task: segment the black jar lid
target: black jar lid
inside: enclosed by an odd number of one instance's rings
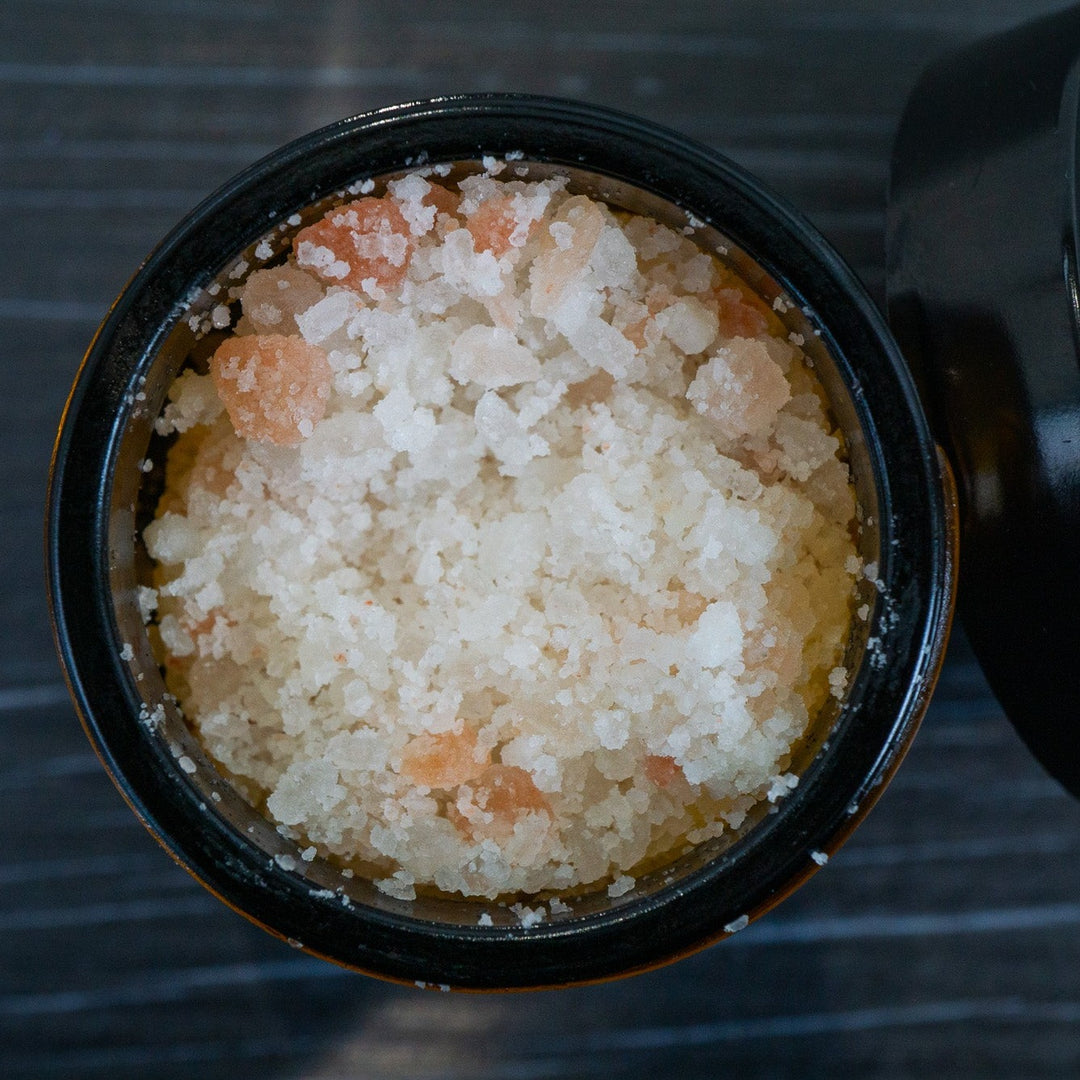
[[[918,383],[933,430],[953,464],[958,483],[961,515],[959,612],[994,694],[1033,753],[1068,790],[1080,796],[1080,414],[1080,348],[1077,273],[1077,125],[1080,94],[1080,9],[1068,10],[976,44],[941,60],[926,72],[910,98],[895,144],[888,224],[889,321]]]

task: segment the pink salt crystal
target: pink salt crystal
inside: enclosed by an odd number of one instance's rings
[[[439,236],[443,236],[462,227],[457,215],[461,200],[460,195],[436,183],[430,183],[430,189],[423,197],[420,203],[424,206],[430,206],[435,208],[435,219],[433,223]]]
[[[449,789],[472,779],[482,772],[488,763],[489,754],[482,752],[478,761],[476,734],[471,728],[464,728],[460,734],[449,732],[437,734],[423,733],[413,738],[405,747],[402,753],[401,773],[413,782],[430,788]]]
[[[644,765],[646,777],[657,786],[663,788],[668,786],[682,771],[673,757],[668,756],[654,755],[647,755],[644,760]]]
[[[537,787],[529,773],[520,767],[496,764],[488,767],[460,793],[457,802],[448,806],[448,815],[459,829],[468,834],[498,839],[505,838],[511,834],[517,821],[526,814],[539,812],[550,816],[551,810],[547,800]]]
[[[708,605],[708,600],[699,594],[685,589],[679,590],[675,613],[680,625],[690,625],[695,624]]]
[[[714,295],[721,334],[727,337],[754,337],[768,330],[768,320],[765,314],[760,310],[737,288],[725,287],[716,289]]]
[[[279,267],[255,271],[248,279],[241,295],[242,310],[257,332],[268,332],[282,334],[297,334],[296,315],[306,311],[323,297],[323,287],[309,274],[287,264]]]
[[[333,374],[324,350],[297,337],[270,334],[233,337],[221,344],[210,360],[210,369],[216,389],[238,434],[245,438],[286,446],[296,446],[309,435],[326,410]]]
[[[753,339],[735,338],[699,369],[686,394],[697,411],[713,421],[722,437],[732,440],[766,431],[774,422],[780,410],[791,397],[790,386],[781,369],[770,356],[764,344]]]
[[[431,183],[429,191],[425,194],[422,200],[423,204],[435,207],[438,215],[456,215],[460,202],[460,195],[440,185]]]
[[[578,195],[570,197],[559,208],[552,223],[541,234],[541,250],[530,271],[533,314],[545,317],[554,311],[568,284],[586,268],[599,238],[604,221],[600,207],[587,197]]]
[[[473,237],[476,252],[490,251],[497,259],[513,247],[522,247],[538,222],[534,221],[519,232],[519,222],[514,207],[513,196],[495,196],[487,199],[467,218],[466,226]]]
[[[521,384],[539,378],[541,366],[534,352],[521,344],[513,333],[504,327],[470,326],[458,336],[451,351],[449,371],[460,383],[475,382],[489,389]]]
[[[330,211],[323,219],[297,233],[294,244],[298,265],[312,270],[325,281],[346,286],[358,292],[370,292],[369,282],[384,290],[396,289],[406,275],[413,248],[410,229],[396,201],[389,197],[366,197]]]
[[[581,381],[570,385],[565,394],[564,399],[567,405],[573,409],[605,401],[609,398],[615,384],[614,378],[606,371],[600,370]]]

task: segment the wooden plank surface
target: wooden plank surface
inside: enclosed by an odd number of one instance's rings
[[[348,114],[401,100],[464,90],[511,89],[577,97],[634,111],[715,145],[755,172],[819,224],[881,300],[885,190],[891,141],[906,95],[925,62],[947,48],[1063,5],[1032,0],[885,0],[535,3],[290,3],[285,0],[5,0],[0,7],[0,461],[5,479],[0,516],[0,1077],[73,1077],[535,1078],[612,1076],[1067,1078],[1080,1075],[1080,808],[1035,766],[990,696],[961,636],[956,637],[927,721],[899,775],[860,831],[826,869],[770,916],[718,947],[655,973],[608,985],[519,996],[429,995],[345,973],[287,948],[224,908],[171,863],[130,814],[98,765],[66,699],[49,635],[39,552],[48,453],[66,393],[96,321],[140,260],[183,213],[239,168],[288,139]]]

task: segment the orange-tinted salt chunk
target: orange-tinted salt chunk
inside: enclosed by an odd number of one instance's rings
[[[188,633],[195,645],[196,651],[199,656],[211,655],[213,651],[213,637],[215,629],[219,621],[226,627],[234,627],[235,623],[223,608],[215,608],[196,620],[190,612],[185,612],[180,619],[181,627]]]
[[[423,196],[421,202],[425,205],[435,206],[437,214],[443,214],[452,216],[456,214],[460,203],[460,195],[438,184],[431,183],[429,192]]]
[[[760,301],[756,304],[742,290],[732,287],[724,287],[714,290],[714,296],[721,335],[725,337],[755,337],[768,329],[768,317],[759,305]]]
[[[390,197],[367,197],[346,204],[329,212],[324,218],[298,232],[294,242],[297,265],[311,270],[328,283],[344,285],[355,291],[371,294],[373,286],[384,291],[398,287],[406,275],[413,248],[413,242],[408,225],[398,204]]]
[[[540,812],[550,816],[551,809],[547,799],[536,786],[529,773],[520,767],[495,764],[489,766],[470,784],[471,798],[466,801],[460,793],[457,803],[448,806],[448,816],[460,830],[474,836],[502,838],[511,834],[517,821],[526,814]]]
[[[585,270],[605,223],[599,205],[583,195],[569,197],[559,208],[552,223],[540,234],[541,250],[530,270],[533,314],[546,318],[553,313],[571,280]]]
[[[672,757],[659,755],[647,755],[644,760],[644,768],[646,776],[652,783],[662,788],[667,787],[681,771],[680,767]]]
[[[333,376],[325,351],[297,337],[269,334],[229,338],[219,346],[210,361],[210,369],[216,389],[238,434],[245,438],[285,446],[296,446],[309,435],[326,410]]]
[[[257,332],[296,334],[298,329],[295,319],[296,315],[305,312],[323,297],[324,287],[308,273],[287,264],[255,271],[248,277],[241,295],[242,311]]]
[[[780,410],[791,397],[791,388],[781,368],[772,358],[764,343],[756,339],[736,338],[723,347],[705,364],[701,366],[687,391],[687,397],[698,411],[714,423],[719,434],[727,440],[766,433],[775,422]]]
[[[519,243],[514,244],[514,234],[520,227],[511,196],[495,196],[487,199],[467,218],[466,226],[474,239],[474,247],[477,252],[490,251],[497,259],[515,246],[522,246],[536,226],[536,221],[531,222],[526,230],[521,231]]]
[[[685,626],[695,623],[708,605],[707,599],[699,594],[683,589],[678,594],[675,614],[680,624]]]
[[[481,761],[477,760],[477,742],[475,733],[466,727],[460,734],[449,732],[437,734],[423,733],[412,739],[402,751],[401,773],[413,782],[427,787],[445,789],[455,787],[477,776],[488,764],[489,756],[485,754]]]

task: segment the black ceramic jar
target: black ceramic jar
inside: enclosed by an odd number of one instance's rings
[[[106,767],[134,810],[172,856],[226,902],[266,928],[314,953],[384,978],[471,989],[540,987],[603,979],[660,964],[715,941],[765,912],[818,868],[873,804],[912,739],[936,676],[952,607],[955,539],[948,472],[927,427],[913,383],[880,315],[858,281],[810,225],[723,157],[676,134],[625,115],[579,104],[520,96],[485,95],[443,99],[392,108],[345,121],[298,140],[247,170],[196,209],[156,250],[119,297],[88,351],[68,405],[55,453],[47,524],[49,581],[56,637],[80,716]],[[632,892],[613,900],[604,888],[575,898],[570,911],[529,927],[499,908],[492,926],[478,926],[478,915],[492,905],[442,897],[398,901],[318,858],[309,864],[292,858],[297,848],[245,802],[212,766],[168,698],[147,637],[136,595],[145,557],[138,537],[147,481],[142,466],[165,395],[193,342],[188,322],[205,314],[209,287],[278,222],[357,181],[400,174],[421,162],[473,162],[512,153],[534,174],[568,174],[572,189],[681,228],[692,218],[703,246],[728,250],[725,257],[765,298],[784,297],[792,329],[801,331],[845,436],[864,523],[860,540],[864,560],[878,564],[878,584],[863,583],[870,616],[856,631],[846,659],[854,677],[827,730],[801,750],[799,786],[770,813],[756,814],[736,836],[711,841],[639,880]]]

